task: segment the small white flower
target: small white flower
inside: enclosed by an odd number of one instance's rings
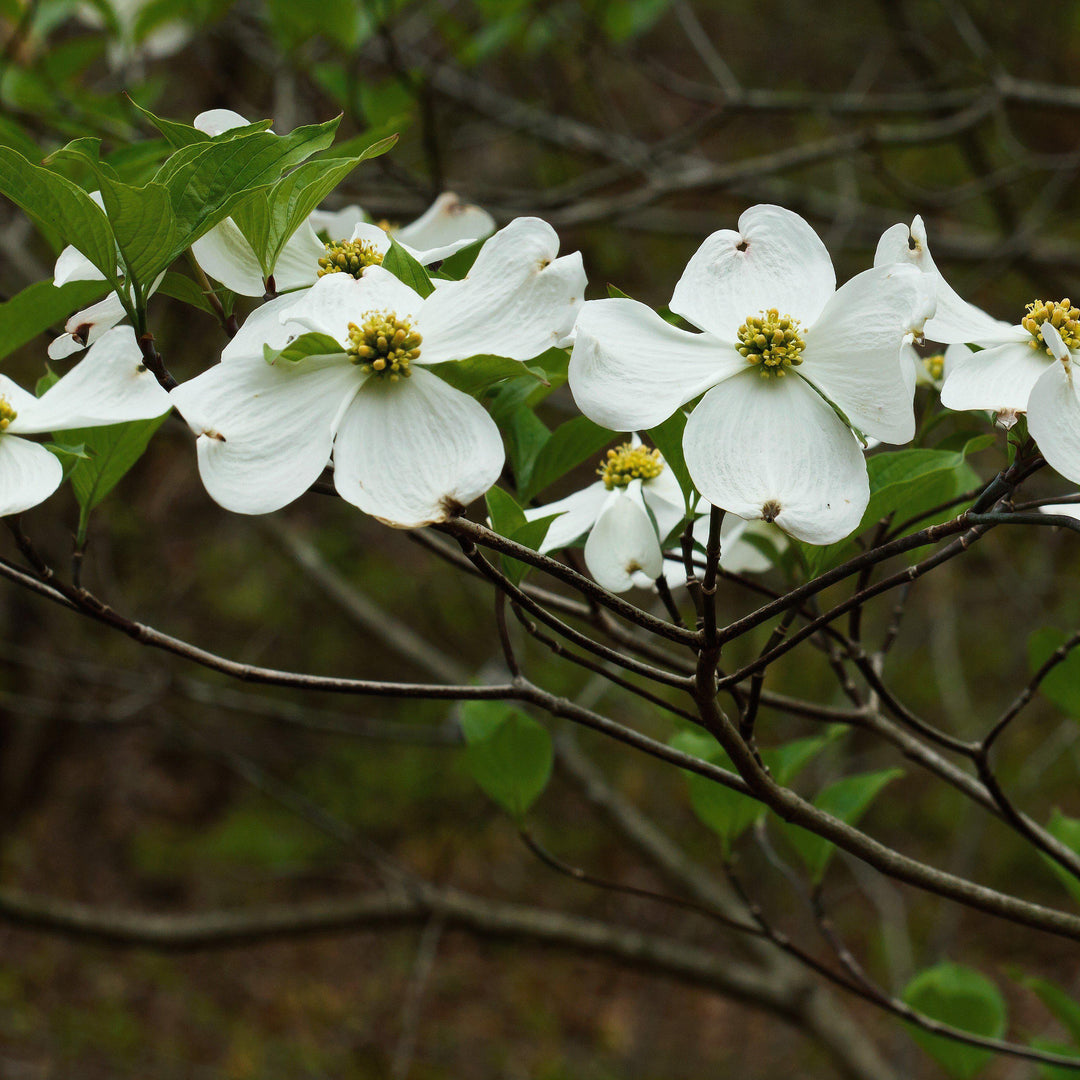
[[[505,455],[497,427],[479,403],[429,371],[429,366],[487,353],[527,361],[565,337],[580,306],[586,280],[579,252],[557,259],[558,238],[549,225],[533,217],[514,220],[484,245],[467,280],[447,284],[424,299],[380,266],[369,266],[359,279],[342,273],[326,275],[300,297],[280,298],[256,310],[226,350],[220,364],[173,391],[173,401],[200,436],[197,445],[200,474],[211,496],[225,508],[243,513],[268,513],[296,499],[316,480],[333,454],[335,488],[347,501],[392,525],[412,527],[446,519],[488,489],[500,473]],[[263,344],[276,349],[308,330],[330,336],[340,350],[295,362],[265,362]]]
[[[544,553],[564,547],[588,533],[584,553],[586,565],[596,581],[611,592],[622,592],[636,585],[650,585],[663,571],[662,543],[685,517],[685,503],[677,481],[657,450],[648,449],[635,434],[630,442],[608,452],[597,471],[602,478],[574,494],[541,507],[526,509],[525,516],[530,520],[558,515],[551,523],[539,550]]]
[[[127,326],[108,331],[92,346],[82,360],[38,399],[5,376],[0,375],[0,516],[17,514],[45,500],[61,483],[64,472],[58,458],[43,446],[19,436],[70,430],[160,416],[170,408],[169,397],[146,368],[133,331]]]
[[[571,388],[582,413],[613,430],[651,429],[698,395],[705,394],[686,424],[683,449],[696,488],[712,503],[744,518],[774,521],[793,536],[820,545],[842,539],[858,525],[870,496],[866,468],[857,439],[832,406],[836,405],[859,430],[888,442],[907,442],[914,434],[913,394],[900,362],[900,347],[925,296],[917,271],[905,265],[882,266],[855,276],[836,292],[833,267],[825,247],[806,221],[779,206],[757,206],[741,215],[738,232],[723,229],[709,237],[692,258],[674,292],[671,309],[705,332],[694,335],[671,326],[644,305],[623,298],[587,302],[579,318],[569,372]]]
[[[443,193],[419,219],[399,229],[374,224],[362,209],[354,205],[335,212],[315,210],[287,241],[276,262],[273,273],[275,290],[279,293],[310,287],[326,270],[326,260],[334,254],[352,258],[356,274],[373,262],[380,262],[390,248],[390,234],[423,266],[438,261],[467,245],[496,231],[494,219],[481,208],[461,202],[454,193]],[[192,253],[206,274],[239,295],[262,297],[266,291],[262,270],[252,248],[232,219],[228,217],[192,244]],[[213,136],[249,123],[232,110],[213,110],[196,116],[193,126]],[[316,233],[326,233],[330,243],[324,243]]]
[[[671,588],[685,584],[686,574],[682,558],[664,558],[661,546],[686,519],[685,502],[679,485],[659,451],[645,448],[635,433],[630,442],[606,453],[597,471],[601,479],[576,493],[546,505],[525,510],[526,519],[533,520],[558,515],[552,522],[539,549],[543,554],[563,547],[587,535],[584,551],[586,565],[596,581],[611,592],[623,592],[633,586],[648,587],[662,574]],[[772,566],[769,559],[748,537],[765,534],[770,526],[727,515],[721,529],[721,566],[733,572],[762,572]],[[703,512],[700,506],[693,513],[698,518]],[[772,543],[783,539],[769,534]]]

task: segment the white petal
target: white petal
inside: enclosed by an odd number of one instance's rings
[[[789,534],[815,544],[828,544],[844,538],[858,526],[870,496],[865,463],[856,439],[815,391],[796,374],[766,380],[751,370],[716,386],[702,399],[687,423],[683,444],[687,464],[698,490],[715,505],[748,519],[772,519]]]
[[[92,345],[83,359],[13,421],[12,430],[26,433],[64,430],[159,417],[170,409],[169,396],[160,386],[151,372],[143,366],[143,358],[132,328],[124,325],[108,331]]]
[[[624,592],[635,585],[633,574],[642,572],[652,581],[662,573],[663,558],[656,532],[647,514],[627,490],[615,490],[602,510],[586,542],[584,553],[586,565],[597,583],[611,592]]]
[[[309,224],[304,222],[288,240],[279,254],[273,272],[275,287],[278,292],[309,287],[318,279],[318,260],[326,253],[326,247],[317,237]]]
[[[20,513],[44,501],[58,488],[63,478],[63,469],[58,459],[42,446],[11,434],[0,435],[0,517]]]
[[[610,299],[586,302],[575,326],[575,342],[569,366],[569,384],[579,409],[596,422],[614,430],[650,429],[668,418],[675,410],[718,382],[746,368],[746,361],[728,344],[709,334],[694,334],[671,326],[645,305],[628,299]]]
[[[198,264],[208,276],[240,295],[262,297],[266,291],[262,272],[253,249],[231,218],[227,218],[216,225],[192,244],[192,251]]]
[[[221,362],[232,362],[239,359],[262,358],[264,343],[276,351],[282,348],[297,336],[307,332],[308,328],[298,323],[283,321],[282,313],[295,304],[302,294],[295,293],[277,297],[261,305],[250,312],[236,334],[222,350]]]
[[[80,252],[74,247],[69,245],[63,249],[56,261],[54,269],[53,284],[58,287],[75,280],[104,280],[104,274]]]
[[[799,215],[777,206],[759,205],[746,210],[740,218],[738,231],[721,230],[708,237],[691,259],[675,289],[670,309],[699,327],[733,343],[747,317],[773,307],[800,320],[805,327],[815,321],[835,288],[835,275],[829,254],[817,234]]]
[[[505,458],[502,439],[494,422],[478,402],[421,368],[414,369],[412,377],[394,384],[380,378],[369,379],[344,414],[334,447],[334,482],[341,496],[364,511],[391,525],[409,528],[446,520],[488,490],[499,477]]]
[[[495,231],[496,223],[493,217],[480,207],[462,202],[455,193],[447,192],[440,195],[421,217],[394,232],[394,237],[424,265],[446,257],[470,243]]]
[[[290,306],[282,310],[280,318],[299,324],[307,330],[327,334],[344,344],[348,342],[348,327],[350,323],[361,323],[366,315],[373,312],[392,312],[418,326],[422,335],[426,335],[426,323],[421,323],[419,316],[423,302],[417,293],[379,265],[366,268],[360,280],[344,273],[327,274],[320,278]],[[421,363],[435,362],[426,356],[427,338],[421,344]]]
[[[721,529],[721,547],[720,566],[731,573],[762,573],[772,568],[772,561],[763,551],[749,540],[749,536],[760,536],[781,550],[788,545],[785,536],[763,521],[746,521],[733,514],[726,514]]]
[[[925,227],[920,216],[916,216],[910,228],[900,224],[891,227],[880,237],[873,265],[879,266],[891,263],[909,263],[930,277],[936,289],[937,305],[934,317],[925,322],[924,333],[929,340],[945,343],[967,343],[992,344],[1001,341],[1009,326],[961,298],[947,283],[936,266],[927,244]]]
[[[804,333],[806,345],[799,374],[816,384],[832,402],[842,409],[854,426],[881,440],[894,443],[908,442],[914,435],[913,387],[901,363],[900,351],[911,313],[919,295],[919,274],[910,267],[894,264],[865,271],[851,279],[830,299],[817,322]]]
[[[1077,381],[1078,367],[1074,364],[1068,367],[1061,363],[1055,363],[1040,377],[1032,391],[1028,404],[1028,427],[1047,463],[1061,475],[1074,482],[1080,483],[1080,395]]]
[[[191,426],[205,432],[196,440],[200,475],[211,497],[225,508],[239,513],[258,514],[278,510],[300,496],[319,476],[330,458],[336,417],[364,379],[357,368],[346,361],[307,360],[297,363],[269,365],[260,358],[244,358],[217,366],[172,390],[171,399]]]
[[[331,241],[340,241],[349,238],[358,224],[369,222],[369,217],[363,209],[354,204],[337,211],[314,210],[308,218],[308,222],[316,233],[325,233]]]
[[[1025,411],[1028,406],[1028,399],[1036,382],[1053,362],[1042,348],[1031,348],[1026,342],[1001,345],[959,358],[948,373],[941,395],[942,403],[949,409],[958,410]]]
[[[484,245],[464,281],[446,282],[424,301],[422,355],[426,364],[461,359],[480,354],[491,354],[521,360],[528,360],[565,340],[581,307],[586,283],[580,252],[557,258],[559,240],[551,226],[537,218],[517,218],[493,236]]]
[[[1040,332],[1047,347],[1055,360],[1066,362],[1066,368],[1070,359],[1069,350],[1062,339],[1058,330],[1051,323],[1047,322],[1040,327]]]
[[[684,499],[677,481],[669,468],[665,468],[658,476],[641,482],[641,491],[643,500],[655,519],[658,535],[662,542],[684,521],[686,513]]]
[[[126,312],[118,295],[114,291],[98,302],[77,312],[68,319],[65,325],[66,333],[55,338],[48,346],[47,352],[50,359],[62,359],[78,351],[93,343],[125,317]]]
[[[1047,504],[1043,505],[1038,508],[1040,512],[1051,515],[1059,515],[1071,517],[1075,519],[1080,519],[1080,504],[1076,503],[1063,503],[1059,504]]]
[[[226,109],[213,109],[202,112],[194,118],[193,125],[196,129],[212,137],[233,129],[246,126],[251,122],[234,111]]]
[[[609,493],[602,481],[598,481],[562,499],[542,506],[524,509],[526,520],[533,520],[559,514],[551,523],[539,550],[542,554],[563,547],[582,536],[592,528],[602,507],[608,498]]]
[[[383,228],[370,222],[360,221],[354,225],[347,239],[364,241],[384,256],[390,250],[390,236]]]

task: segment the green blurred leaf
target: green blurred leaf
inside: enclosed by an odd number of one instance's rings
[[[1072,650],[1065,659],[1054,667],[1039,685],[1039,691],[1067,715],[1080,719],[1080,648]],[[1028,637],[1027,648],[1030,672],[1033,676],[1058,648],[1062,646],[1071,635],[1051,627],[1045,627],[1035,631]]]
[[[817,808],[850,825],[856,824],[882,789],[890,782],[904,774],[901,769],[889,769],[876,772],[847,776],[824,788],[813,801]],[[831,841],[797,826],[792,826],[785,833],[802,858],[815,884],[821,883],[835,847]]]
[[[733,843],[765,814],[766,808],[755,799],[692,772],[685,772],[691,804],[697,818],[720,837],[725,857],[730,856]],[[844,732],[839,725],[826,734],[799,740],[761,751],[763,761],[780,784],[789,785],[802,769],[828,745]],[[686,730],[676,734],[669,742],[672,747],[732,772],[736,771],[731,759],[714,738],[702,732]]]
[[[1047,825],[1047,831],[1058,840],[1073,851],[1080,855],[1080,819],[1070,817],[1055,808]],[[1075,902],[1080,903],[1080,881],[1071,872],[1054,860],[1043,854],[1043,859],[1063,884]]]
[[[1005,1002],[995,985],[975,970],[954,963],[941,963],[916,975],[905,988],[902,997],[909,1006],[935,1020],[974,1034],[992,1038],[1002,1038],[1006,1032],[1007,1014]],[[911,1037],[953,1077],[963,1080],[970,1080],[994,1057],[993,1053],[926,1032],[907,1024]]]
[[[426,269],[391,236],[389,250],[383,258],[382,266],[419,294],[424,299],[434,291],[434,286]]]
[[[461,713],[461,726],[466,742],[466,757],[472,775],[488,796],[519,822],[544,789],[550,776],[553,758],[551,739],[546,729],[534,720],[503,702],[487,701],[471,701],[464,704]]]
[[[596,424],[584,416],[578,416],[561,424],[540,447],[531,470],[527,476],[518,475],[518,488],[523,502],[529,501],[586,459],[596,454],[613,439],[614,433]]]
[[[61,324],[74,312],[102,297],[110,289],[105,281],[74,281],[60,287],[55,287],[51,281],[41,281],[29,286],[4,303],[0,305],[0,360],[55,324]]]
[[[1080,1004],[1060,987],[1047,980],[1034,977],[1027,977],[1022,980],[1024,986],[1034,991],[1046,1007],[1065,1028],[1076,1046],[1080,1046]]]

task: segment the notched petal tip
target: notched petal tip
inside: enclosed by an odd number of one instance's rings
[[[781,504],[776,500],[768,500],[761,506],[761,520],[772,524],[782,512]]]

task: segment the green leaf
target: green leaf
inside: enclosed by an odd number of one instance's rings
[[[969,439],[962,449],[955,451],[916,448],[875,454],[867,459],[871,496],[859,526],[850,537],[826,546],[801,545],[811,575],[816,574],[840,562],[856,550],[853,538],[892,514],[900,514],[902,520],[914,517],[977,485],[978,477],[966,463],[966,457],[985,448],[994,437],[990,435]],[[943,520],[956,514],[960,508],[953,508],[937,518],[920,521],[914,528],[921,528],[935,520]]]
[[[458,361],[448,361],[432,365],[426,369],[437,375],[452,386],[472,396],[478,396],[498,382],[529,375],[536,382],[543,383],[543,373],[519,361],[504,357],[482,354]]]
[[[1033,1048],[1041,1051],[1075,1057],[1080,1065],[1080,1054],[1075,1046],[1043,1038],[1032,1038],[1030,1044]],[[1075,1080],[1080,1073],[1074,1068],[1044,1064],[1038,1064],[1036,1068],[1039,1076],[1044,1080]]]
[[[101,193],[127,278],[139,283],[145,296],[153,281],[187,245],[178,235],[179,229],[170,199],[170,192],[163,185],[152,183],[139,187],[122,183],[101,175]]]
[[[361,162],[385,152],[395,144],[396,135],[368,146],[359,156],[345,158],[327,158],[305,162],[271,186],[268,192],[260,192],[235,208],[231,216],[256,253],[265,278],[273,273],[278,259],[287,242],[326,196]]]
[[[167,417],[167,412],[158,418],[63,432],[64,442],[83,445],[88,456],[76,464],[69,477],[80,508],[78,539],[80,543],[84,540],[90,513],[102,501],[142,455],[152,435]]]
[[[466,743],[466,758],[473,777],[488,796],[518,821],[522,820],[529,809],[545,788],[551,773],[553,754],[550,736],[544,727],[524,714],[501,701],[469,701],[462,707],[461,724]]]
[[[992,1038],[1002,1038],[1006,1032],[1007,1014],[1005,1001],[995,985],[975,970],[954,963],[941,963],[916,975],[904,990],[902,997],[909,1006],[935,1020],[974,1034]],[[911,1036],[952,1077],[962,1080],[970,1080],[994,1057],[994,1053],[925,1032],[908,1024]]]
[[[0,305],[0,360],[57,323],[62,324],[71,314],[103,296],[110,288],[105,281],[74,281],[60,287],[54,286],[51,281],[41,281],[29,286],[4,303]]]
[[[1080,1004],[1063,989],[1050,981],[1034,977],[1023,978],[1023,985],[1034,991],[1046,1007],[1065,1028],[1076,1046],[1080,1046]]]
[[[730,856],[733,843],[763,816],[766,808],[755,799],[726,787],[695,773],[687,772],[686,776],[692,808],[699,819],[720,837],[725,857]],[[763,760],[779,783],[786,785],[823,749],[844,732],[838,724],[829,734],[799,740],[762,751]],[[687,730],[678,733],[669,742],[674,748],[734,772],[735,768],[726,752],[712,737],[701,732]]]
[[[434,291],[434,286],[426,269],[391,236],[389,250],[384,257],[382,266],[419,294],[424,299]]]
[[[1065,660],[1055,666],[1039,685],[1039,691],[1067,715],[1080,719],[1080,647],[1069,652]],[[1071,636],[1050,626],[1035,631],[1028,638],[1027,647],[1030,672],[1034,675],[1058,648]]]
[[[683,494],[688,509],[695,500],[696,492],[685,461],[682,445],[683,435],[687,420],[686,414],[680,409],[660,425],[648,431],[649,438],[660,452],[666,463],[673,473]]]
[[[499,407],[502,394],[496,396],[492,409],[492,414],[505,434],[510,465],[519,488],[522,482],[520,478],[530,476],[538,455],[552,434],[529,405],[520,405],[507,413],[500,415]]]
[[[263,345],[264,358],[268,364],[275,364],[281,361],[295,363],[314,356],[329,356],[340,355],[345,352],[343,346],[333,337],[317,332],[309,332],[295,338],[280,350],[275,350],[269,345]]]
[[[202,287],[193,279],[177,272],[169,271],[164,276],[157,290],[157,294],[167,296],[212,315],[217,315]]]
[[[450,255],[440,263],[438,277],[453,280],[461,280],[468,274],[487,238],[485,237],[474,241]]]
[[[48,169],[31,164],[22,155],[7,147],[0,145],[0,191],[46,228],[57,232],[91,261],[115,287],[117,283],[116,245],[109,223],[101,209],[81,188]]]
[[[507,538],[528,522],[522,509],[511,495],[500,488],[494,486],[486,493],[485,497],[493,530],[503,536]]]
[[[227,216],[255,190],[270,187],[284,172],[331,143],[340,117],[322,124],[301,127],[283,136],[257,131],[226,139],[222,137],[186,146],[176,151],[155,174],[153,182],[167,189],[176,223],[170,249],[160,253],[160,269],[164,268],[194,241]]]
[[[73,445],[49,441],[43,444],[48,451],[58,458],[62,466],[64,479],[68,479],[76,466],[80,461],[89,459],[89,455],[83,444]]]
[[[850,825],[856,824],[882,789],[890,782],[904,774],[902,769],[890,769],[845,777],[824,788],[815,799],[814,804],[817,808]],[[788,838],[801,856],[815,884],[821,883],[835,846],[831,841],[794,825],[787,832]]]
[[[1080,819],[1069,817],[1055,808],[1047,825],[1047,831],[1059,841],[1076,853],[1080,855]],[[1046,863],[1063,884],[1075,902],[1080,903],[1080,881],[1071,872],[1054,860],[1044,855],[1043,857]]]
[[[212,137],[191,125],[159,117],[133,100],[130,96],[125,94],[129,103],[151,123],[169,142],[176,150],[191,145],[210,142]],[[220,134],[217,139],[226,139],[255,131],[264,131],[272,126],[273,120],[263,120]]]
[[[584,416],[578,416],[562,424],[545,440],[536,457],[530,473],[526,476],[517,475],[518,487],[523,502],[530,500],[583,461],[596,454],[613,439],[614,433],[596,424]]]

